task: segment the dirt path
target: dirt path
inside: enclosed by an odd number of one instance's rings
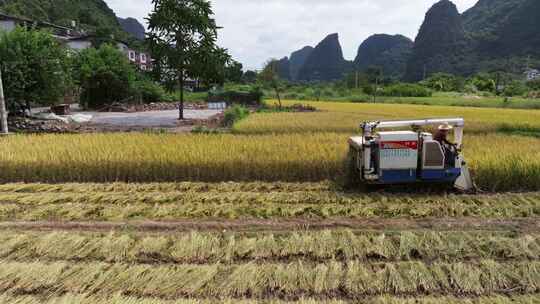
[[[305,230],[316,230],[338,228],[345,228],[353,230],[433,230],[437,231],[460,230],[510,231],[525,232],[540,232],[540,219],[534,218],[499,219],[454,218],[406,219],[361,219],[335,218],[321,220],[303,219],[257,220],[201,220],[153,221],[105,222],[57,222],[51,221],[33,222],[17,221],[0,223],[0,230],[12,229],[19,230],[36,230],[40,231],[53,230],[109,231],[126,229],[146,232],[190,231],[194,230],[205,231],[220,231],[227,230],[243,232]]]

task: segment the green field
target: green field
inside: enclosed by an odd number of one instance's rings
[[[540,303],[540,137],[540,114],[532,110],[406,105],[311,102],[319,111],[310,113],[255,113],[237,123],[229,134],[153,134],[17,135],[0,138],[0,207],[0,303],[94,304],[297,303],[427,304],[466,303],[473,304]],[[464,150],[477,183],[483,191],[471,195],[431,189],[376,189],[369,191],[342,188],[348,137],[358,132],[358,124],[365,120],[435,117],[464,116],[467,124]],[[287,106],[300,101],[286,101]]]

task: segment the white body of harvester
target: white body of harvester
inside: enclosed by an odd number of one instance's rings
[[[352,165],[355,173],[366,183],[381,184],[428,183],[435,183],[452,184],[462,190],[471,190],[474,186],[464,159],[460,151],[462,144],[464,124],[464,120],[460,118],[453,119],[434,119],[418,120],[371,122],[362,124],[363,135],[349,138]],[[450,153],[447,148],[437,141],[433,140],[433,135],[427,132],[417,131],[376,131],[380,129],[393,129],[406,127],[419,130],[422,126],[443,124],[448,123],[454,127],[455,149]]]

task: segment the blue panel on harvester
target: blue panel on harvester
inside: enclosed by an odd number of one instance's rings
[[[382,170],[380,180],[383,183],[389,184],[398,183],[404,183],[415,182],[417,178],[416,174],[416,170],[412,169],[408,169],[404,170]]]
[[[423,170],[421,176],[422,180],[435,181],[450,181],[448,182],[454,181],[459,177],[461,173],[461,169],[459,168],[448,168],[450,169],[430,170]]]

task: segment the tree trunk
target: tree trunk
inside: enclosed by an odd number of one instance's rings
[[[0,69],[0,134],[6,134],[8,133],[7,114],[5,101],[3,89],[2,75]]]
[[[279,109],[281,110],[282,108],[282,104],[280,94],[278,87],[275,87],[276,95],[278,99]]]
[[[30,116],[32,115],[31,111],[32,111],[31,103],[29,101],[25,101],[25,105],[24,114],[23,116],[25,117]],[[28,111],[28,115],[26,114]]]
[[[184,73],[182,69],[179,74],[179,79],[180,93],[180,97],[179,116],[179,120],[184,120]]]

